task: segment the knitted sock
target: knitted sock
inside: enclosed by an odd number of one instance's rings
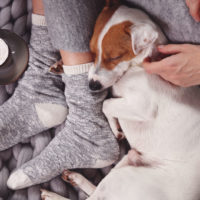
[[[46,148],[41,153],[41,154],[25,164],[11,175],[8,181],[8,186],[13,189],[18,189],[48,181],[61,173],[64,169],[81,168],[98,168],[107,166],[113,163],[118,158],[119,148],[116,140],[102,111],[102,103],[107,94],[107,91],[96,93],[91,93],[89,90],[87,73],[83,73],[88,70],[89,66],[93,63],[86,64],[75,66],[64,66],[65,73],[63,76],[63,80],[65,84],[65,93],[66,99],[69,109],[69,113],[66,120],[64,129],[59,133],[55,137]],[[76,74],[81,72],[81,74]]]
[[[64,86],[62,81],[61,76],[57,76],[49,72],[49,67],[59,59],[59,55],[56,50],[52,46],[48,34],[47,28],[45,25],[45,20],[44,16],[37,15],[33,15],[32,19],[33,23],[29,51],[30,55],[28,68],[23,77],[19,82],[17,87],[12,97],[0,107],[0,151],[6,149],[31,136],[57,125],[62,123],[66,118],[67,112],[65,99],[63,91]]]

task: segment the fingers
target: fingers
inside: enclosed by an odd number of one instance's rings
[[[160,53],[167,54],[172,54],[179,53],[183,51],[184,51],[185,47],[184,46],[186,45],[176,44],[170,44],[166,45],[162,45],[158,46],[158,50]]]
[[[191,15],[195,20],[195,21],[200,22],[200,1],[198,0],[191,0],[193,1],[189,0],[186,0],[186,3],[189,9],[189,11]]]
[[[145,70],[149,73],[152,73],[161,75],[161,73],[165,73],[166,74],[170,72],[172,67],[177,67],[178,63],[180,63],[182,58],[179,57],[182,55],[182,52],[186,52],[190,45],[188,44],[170,44],[168,45],[162,45],[158,46],[158,51],[161,53],[169,56],[159,61],[151,62],[147,59],[143,62],[143,66]]]
[[[160,61],[156,62],[154,62],[144,61],[142,65],[143,65],[143,66],[146,71],[146,72],[151,73],[159,74],[163,72],[164,69],[161,67],[166,65],[163,64],[163,60]]]
[[[171,67],[176,66],[176,59],[173,58],[176,57],[172,55],[159,61],[154,62],[150,62],[147,60],[144,61],[142,65],[143,65],[143,66],[146,71],[147,72],[153,74],[159,74],[159,75],[163,73],[167,74],[167,73],[172,70],[170,70]]]

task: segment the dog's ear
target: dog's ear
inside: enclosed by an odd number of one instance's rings
[[[120,0],[106,0],[106,5],[104,6],[109,7],[115,6],[120,4]]]
[[[147,48],[151,45],[157,40],[158,36],[158,31],[155,30],[152,26],[148,24],[144,24],[140,23],[141,24],[132,25],[128,27],[125,28],[125,32],[129,34],[131,36],[132,44],[133,53],[136,55],[137,55],[142,51]]]

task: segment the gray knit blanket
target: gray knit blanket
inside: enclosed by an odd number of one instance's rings
[[[39,154],[51,140],[56,133],[62,129],[62,124],[61,126],[50,130],[45,132],[45,138],[43,133],[41,133],[24,141],[21,143],[14,146],[14,147],[0,153],[0,200],[40,200],[40,189],[43,188],[51,191],[74,200],[80,199],[78,200],[86,199],[86,195],[81,191],[64,182],[59,176],[55,178],[49,182],[39,185],[16,191],[9,190],[6,184],[8,178],[11,172],[24,163],[32,159],[34,156]],[[0,28],[12,30],[13,31],[22,37],[28,42],[30,37],[31,19],[31,11],[32,9],[31,0],[0,0]],[[112,167],[113,166],[102,169],[89,169],[77,170],[82,174],[90,180],[91,180],[96,186],[104,176],[109,172]],[[17,84],[16,83],[5,86],[0,86],[0,105],[2,105],[13,93]],[[121,157],[127,150],[127,145],[124,140],[121,144]]]

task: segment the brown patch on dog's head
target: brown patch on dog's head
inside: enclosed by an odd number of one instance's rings
[[[132,49],[132,45],[130,33],[128,31],[130,26],[133,25],[130,21],[126,21],[119,24],[112,26],[109,30],[105,35],[102,42],[102,48],[101,63],[102,67],[107,68],[105,69],[112,70],[119,63],[123,61],[127,61],[130,60],[135,57],[135,56]]]
[[[94,55],[94,57],[97,57],[98,53],[98,46],[97,48],[98,40],[99,36],[104,27],[109,20],[117,9],[118,9],[119,5],[118,3],[115,5],[113,0],[112,6],[109,5],[111,5],[111,1],[106,1],[106,5],[98,17],[94,28],[94,32],[92,38],[90,42],[90,47],[91,51]]]

